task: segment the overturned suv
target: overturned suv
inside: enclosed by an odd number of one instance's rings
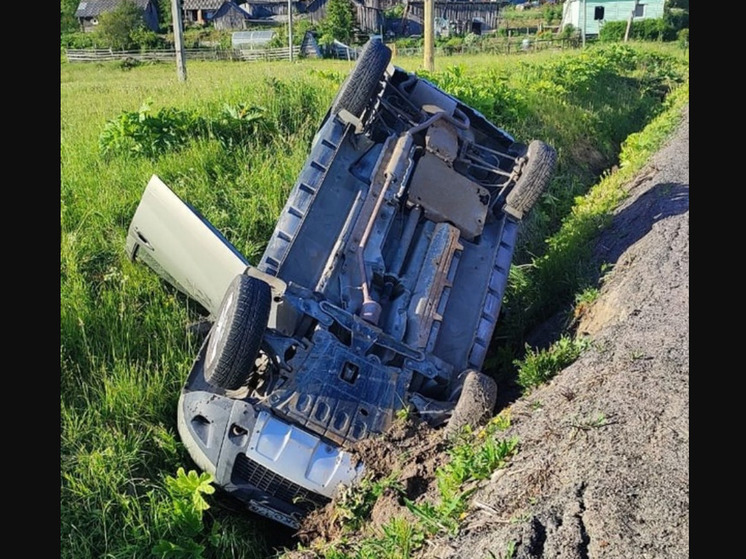
[[[214,475],[215,483],[255,512],[295,528],[310,509],[328,503],[340,486],[354,484],[366,469],[348,450],[355,442],[386,431],[403,408],[449,430],[480,421],[495,407],[496,385],[481,369],[498,318],[520,223],[547,185],[555,168],[556,152],[540,140],[522,144],[478,113],[427,81],[390,64],[391,51],[377,39],[367,42],[314,137],[309,155],[257,266],[253,266],[213,227],[154,175],[146,188],[129,229],[127,247],[130,257],[144,262],[206,309],[211,325],[182,390],[178,405],[178,432],[196,465]]]

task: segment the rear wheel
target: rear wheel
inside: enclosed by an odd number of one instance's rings
[[[205,356],[204,373],[207,382],[217,387],[227,390],[236,390],[247,383],[257,357],[269,317],[271,302],[271,291],[268,284],[256,278],[241,274],[236,277],[229,286],[222,301],[217,318],[211,329]]]
[[[367,41],[361,52],[355,65],[342,84],[331,106],[331,114],[336,115],[340,110],[345,109],[359,119],[376,90],[383,74],[391,59],[391,51],[378,38]]]
[[[467,425],[476,426],[483,425],[491,416],[497,399],[497,386],[494,379],[478,371],[471,369],[465,372],[461,391],[451,416],[445,428],[447,434],[456,433]]]
[[[521,219],[528,214],[546,188],[555,170],[557,155],[555,150],[544,142],[533,140],[528,146],[526,153],[526,163],[515,185],[506,197],[506,211]]]

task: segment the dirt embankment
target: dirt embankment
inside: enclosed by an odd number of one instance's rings
[[[612,266],[601,282],[600,296],[578,321],[578,331],[591,337],[592,345],[577,361],[544,386],[510,404],[512,423],[505,436],[516,436],[521,447],[509,466],[478,487],[458,537],[430,539],[416,556],[422,558],[584,559],[589,558],[678,559],[689,556],[689,118],[687,105],[680,129],[628,186],[629,196],[615,213],[613,223],[597,240],[596,259]],[[381,472],[399,469],[409,497],[422,500],[435,490],[434,471],[444,460],[442,441],[438,433],[424,427],[390,433],[383,443],[379,441],[362,450]],[[338,533],[330,509],[311,516],[302,533],[306,537],[332,537]],[[381,498],[373,511],[372,522],[380,526],[394,514],[408,514],[393,492]]]

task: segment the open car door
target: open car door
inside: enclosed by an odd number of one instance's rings
[[[131,259],[142,261],[177,289],[202,305],[214,319],[227,288],[236,275],[245,272],[249,262],[222,234],[194,209],[183,201],[154,174],[147,185],[129,228],[126,245],[127,252]]]

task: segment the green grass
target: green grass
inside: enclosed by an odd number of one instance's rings
[[[614,173],[607,173],[583,196],[577,198],[569,213],[562,220],[559,229],[546,239],[546,250],[523,268],[514,272],[506,295],[512,308],[522,308],[520,314],[514,312],[498,325],[498,335],[503,329],[517,333],[523,324],[535,324],[561,311],[570,316],[580,307],[588,304],[597,293],[596,285],[609,265],[603,262],[597,270],[591,259],[592,240],[610,221],[613,211],[627,195],[623,185],[634,177],[675,129],[681,119],[681,110],[689,99],[688,81],[673,92],[666,100],[663,108],[643,130],[630,134],[622,143],[619,157],[620,169]],[[535,384],[527,374],[524,387],[528,388]],[[530,362],[538,357],[529,353]]]
[[[266,557],[271,553],[277,526],[260,518],[224,511],[208,494],[198,530],[186,531],[167,480],[181,468],[195,469],[177,435],[175,421],[178,394],[199,343],[185,327],[200,316],[200,309],[166,286],[148,268],[128,261],[123,251],[127,227],[150,175],[156,174],[211,221],[254,263],[260,256],[285,199],[305,159],[311,137],[351,63],[344,61],[250,63],[189,61],[187,82],[179,83],[173,64],[145,64],[124,72],[118,64],[61,64],[60,316],[61,413],[61,556],[67,558],[106,557],[149,557],[160,541],[171,542],[173,556],[186,556],[191,548],[205,557]],[[587,288],[582,251],[620,197],[618,181],[639,167],[674,124],[675,116],[668,117],[660,96],[688,100],[688,88],[680,87],[688,75],[688,59],[655,45],[635,45],[625,49],[497,57],[475,56],[438,60],[432,79],[479,108],[520,140],[543,139],[558,148],[558,172],[523,232],[497,339],[506,349],[505,371],[516,371],[512,361],[520,356],[524,331],[558,306],[572,305],[576,294]],[[181,139],[150,154],[136,153],[123,144],[113,153],[101,153],[100,138],[108,123],[128,113],[138,113],[146,102],[157,119],[168,121],[167,109],[183,110],[215,123],[228,107],[261,107],[261,122],[272,132],[258,141],[254,134],[228,142],[213,135]],[[398,541],[394,550],[417,544],[419,535],[394,522],[380,538]],[[618,179],[609,176],[596,187],[601,172],[615,162],[621,166]],[[420,59],[398,59],[394,61],[410,71],[421,67]],[[596,170],[585,156],[591,147],[601,166]],[[578,67],[595,74],[572,78]],[[490,373],[501,374],[494,361]],[[452,503],[458,511],[457,490]]]
[[[550,380],[560,371],[575,361],[582,352],[588,345],[588,341],[581,338],[576,339],[569,337],[563,336],[548,348],[536,350],[526,346],[526,353],[523,359],[517,360],[515,364],[518,368],[518,383],[527,391],[545,383]]]

